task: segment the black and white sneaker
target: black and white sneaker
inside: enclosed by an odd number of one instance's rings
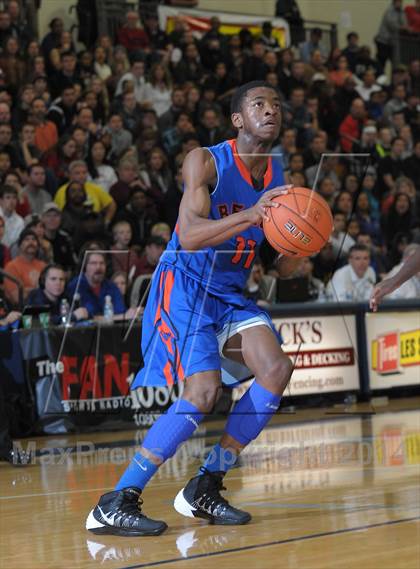
[[[240,525],[248,523],[251,519],[251,515],[247,512],[242,511],[233,507],[220,495],[220,491],[226,489],[222,483],[224,472],[210,472],[202,467],[203,474],[192,478],[188,483],[177,495],[174,502],[174,506],[177,512],[188,517],[196,517],[208,520],[211,524],[224,525]]]
[[[86,529],[96,534],[107,534],[123,536],[146,536],[159,535],[167,528],[167,524],[162,521],[152,520],[141,513],[141,509],[142,501],[140,497],[141,490],[135,487],[131,487],[116,491],[110,492],[103,495],[94,509],[90,512],[86,522]]]

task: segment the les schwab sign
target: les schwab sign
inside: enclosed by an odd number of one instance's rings
[[[381,389],[390,387],[406,385],[415,385],[420,383],[420,313],[409,312],[399,313],[366,314],[366,324],[368,341],[370,381],[371,388]]]
[[[345,316],[328,316],[273,319],[274,324],[283,337],[283,349],[290,357],[294,364],[294,371],[286,394],[295,395],[354,390],[359,390],[359,378],[356,349],[356,332],[355,317],[351,315]]]

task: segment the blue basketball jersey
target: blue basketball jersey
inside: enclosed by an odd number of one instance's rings
[[[166,250],[162,256],[161,262],[170,265],[174,265],[192,278],[202,283],[209,292],[226,298],[233,294],[242,293],[260,245],[265,237],[261,227],[251,226],[246,230],[217,246],[209,247],[199,251],[184,251],[181,246],[176,227]],[[208,148],[213,157],[217,173],[217,183],[210,196],[211,204],[209,219],[217,220],[255,205],[265,192],[278,186],[284,185],[284,177],[282,168],[278,162],[269,157],[262,190],[254,189],[250,173],[238,154],[236,148],[236,140],[229,140]]]

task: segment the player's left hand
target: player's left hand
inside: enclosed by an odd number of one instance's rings
[[[371,295],[369,303],[370,309],[374,312],[376,312],[381,301],[382,301],[383,297],[391,293],[395,288],[393,281],[389,278],[377,284],[374,288]]]
[[[278,202],[272,201],[275,198],[282,195],[286,195],[293,185],[283,185],[272,189],[264,193],[255,205],[247,210],[250,215],[250,220],[252,224],[256,225],[260,225],[262,221],[268,221],[269,219],[266,212],[266,208],[271,207],[277,207],[279,206]]]

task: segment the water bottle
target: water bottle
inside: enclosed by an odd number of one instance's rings
[[[81,304],[80,294],[79,293],[75,293],[73,299],[73,311],[78,310],[76,309],[80,308]]]
[[[69,304],[67,300],[68,299],[63,298],[60,303],[60,315],[61,323],[64,327],[69,325]]]
[[[104,310],[103,314],[104,318],[104,322],[107,324],[112,324],[113,322],[114,314],[114,310],[111,297],[110,295],[106,295],[105,300]]]

